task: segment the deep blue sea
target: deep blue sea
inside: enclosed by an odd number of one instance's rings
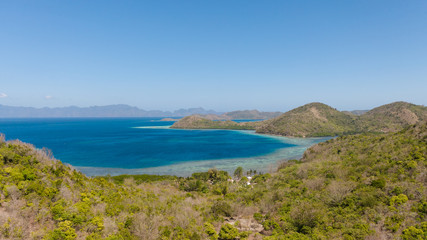
[[[285,141],[280,138],[257,135],[250,131],[212,130],[180,130],[167,128],[174,123],[159,121],[161,118],[134,118],[126,119],[118,118],[86,119],[0,119],[0,132],[5,134],[7,140],[18,139],[32,144],[39,148],[45,147],[51,150],[56,158],[77,168],[90,175],[132,173],[138,173],[135,169],[142,173],[186,175],[190,171],[204,170],[209,167],[221,166],[220,160],[230,161],[234,159],[241,164],[242,159],[256,159],[262,156],[268,156],[280,150],[297,147],[302,145],[291,141]],[[192,162],[191,167],[199,164],[201,168],[184,167]],[[224,169],[230,170],[236,166],[232,164]]]

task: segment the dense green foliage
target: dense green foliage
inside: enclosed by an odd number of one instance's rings
[[[276,173],[256,174],[240,168],[236,169],[236,179],[232,180],[227,172],[214,169],[184,178],[151,176],[130,176],[89,178],[56,160],[52,159],[46,151],[36,150],[30,145],[17,141],[5,142],[0,140],[0,239],[268,239],[427,239],[427,122],[411,126],[400,132],[381,134],[367,134],[339,137],[309,148],[302,159],[284,162]]]

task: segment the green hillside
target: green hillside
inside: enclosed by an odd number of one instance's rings
[[[327,105],[320,103],[310,103],[292,110],[283,114],[280,116],[270,120],[265,121],[257,128],[256,133],[262,133],[298,137],[330,136],[346,134],[351,133],[356,131],[356,123],[357,117],[346,114],[335,109]]]
[[[89,178],[52,158],[49,152],[36,149],[32,146],[18,141],[0,142],[0,239],[268,239],[426,239],[427,232],[427,122],[421,122],[396,133],[378,134],[364,134],[336,138],[309,148],[305,153],[303,159],[283,162],[276,173],[261,173],[236,168],[234,182],[230,181],[228,173],[212,169],[204,173],[195,173],[189,178],[151,176],[145,175]],[[252,176],[251,184],[247,186],[247,174]]]

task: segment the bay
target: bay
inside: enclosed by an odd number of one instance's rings
[[[297,139],[259,135],[251,131],[213,130],[186,130],[170,129],[169,127],[173,122],[162,121],[158,118],[113,118],[51,119],[0,119],[0,132],[5,134],[7,139],[18,139],[33,144],[38,148],[46,147],[52,151],[55,157],[65,163],[69,164],[88,175],[98,175],[139,174],[143,173],[154,174],[165,174],[185,176],[197,171],[204,171],[213,167],[231,172],[237,165],[246,168],[269,171],[279,160],[299,157],[305,149],[315,143],[326,140],[322,138],[308,139]]]

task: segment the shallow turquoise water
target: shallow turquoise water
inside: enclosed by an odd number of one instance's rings
[[[308,146],[326,139],[292,139],[254,134],[253,131],[209,130],[184,130],[168,129],[172,122],[163,122],[153,118],[132,119],[0,119],[0,132],[5,133],[8,140],[17,138],[25,142],[33,143],[38,148],[46,147],[52,150],[56,158],[75,167],[88,175],[102,175],[109,174],[114,175],[126,173],[131,174],[143,173],[156,174],[188,175],[196,171],[203,171],[213,167],[224,170],[231,171],[238,166],[242,166],[247,169],[256,169],[266,171],[279,160],[294,157],[299,157]]]

